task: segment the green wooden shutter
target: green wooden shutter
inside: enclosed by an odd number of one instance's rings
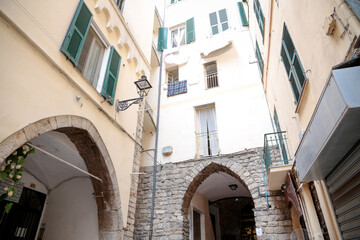
[[[168,32],[168,28],[159,28],[158,39],[158,43],[157,50],[159,51],[163,51],[163,49],[167,49],[167,40]]]
[[[248,26],[248,22],[245,12],[244,7],[242,2],[239,2],[237,3],[238,7],[240,16],[242,24],[242,26]]]
[[[258,64],[261,75],[262,81],[263,79],[263,72],[264,64],[260,51],[257,40],[256,42],[256,57],[258,61]]]
[[[211,13],[209,14],[210,22],[211,27],[212,35],[215,35],[219,33],[218,22],[216,12]]]
[[[194,41],[195,41],[195,30],[194,21],[194,17],[186,21],[186,43],[188,44]]]
[[[101,94],[103,96],[107,99],[112,99],[109,101],[107,101],[113,105],[114,101],[115,94],[118,76],[121,59],[121,57],[112,45],[110,52],[109,60],[107,65],[104,82]]]
[[[70,60],[76,67],[82,51],[83,46],[85,42],[92,18],[92,14],[84,2],[81,0],[76,11],[69,28],[65,38],[62,45],[61,50]]]

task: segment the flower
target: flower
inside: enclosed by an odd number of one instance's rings
[[[13,195],[13,191],[9,191],[7,195],[10,197]]]
[[[16,169],[20,169],[22,165],[16,165]]]
[[[13,161],[9,160],[8,159],[7,164],[9,164]]]
[[[7,191],[8,191],[8,187],[5,187],[4,190]]]
[[[16,177],[17,179],[21,179],[21,175],[17,175]]]
[[[11,178],[13,178],[13,173],[9,173],[8,177]]]
[[[4,171],[5,170],[5,166],[1,166],[1,171]]]
[[[28,145],[23,145],[22,148],[24,150],[23,153],[26,154],[30,149]]]
[[[13,163],[11,165],[11,169],[14,169],[16,165],[17,164]]]
[[[17,151],[15,151],[11,154],[13,155],[17,155]]]
[[[13,186],[16,184],[14,182],[10,182],[10,185]]]

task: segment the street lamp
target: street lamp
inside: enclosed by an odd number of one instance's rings
[[[127,109],[132,105],[135,104],[139,104],[148,93],[150,89],[152,87],[148,80],[146,76],[142,76],[139,80],[134,82],[137,88],[137,91],[140,97],[121,101],[117,100],[116,99],[116,103],[115,107],[117,112],[126,110]]]

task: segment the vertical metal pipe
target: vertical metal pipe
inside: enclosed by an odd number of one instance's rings
[[[158,92],[157,113],[156,125],[155,142],[154,160],[153,165],[153,177],[152,198],[152,203],[151,210],[150,223],[149,236],[149,240],[152,240],[153,232],[154,213],[155,205],[156,185],[157,165],[158,146],[159,130],[160,107],[161,95],[162,72],[163,58],[163,50],[162,50],[160,58],[159,79],[158,88]],[[165,2],[164,0],[164,18],[162,23],[162,27],[164,27],[165,19],[166,0]]]
[[[259,157],[260,155],[261,164],[263,175],[263,179],[265,187],[265,193],[266,197],[267,209],[269,208],[269,203],[268,199],[267,186],[266,181],[264,168],[263,163],[263,158],[261,152],[262,151],[258,151]]]

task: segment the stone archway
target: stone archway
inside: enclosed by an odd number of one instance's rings
[[[89,173],[97,176],[104,181],[101,182],[91,179],[96,197],[96,201],[98,212],[99,234],[100,239],[121,239],[123,232],[123,227],[121,207],[120,196],[115,171],[112,162],[108,153],[106,147],[94,125],[88,120],[84,118],[76,116],[57,116],[40,120],[31,124],[16,132],[0,143],[1,154],[0,157],[0,163],[13,151],[28,141],[44,133],[51,131],[56,131],[67,135],[76,147],[80,155],[84,161]]]

